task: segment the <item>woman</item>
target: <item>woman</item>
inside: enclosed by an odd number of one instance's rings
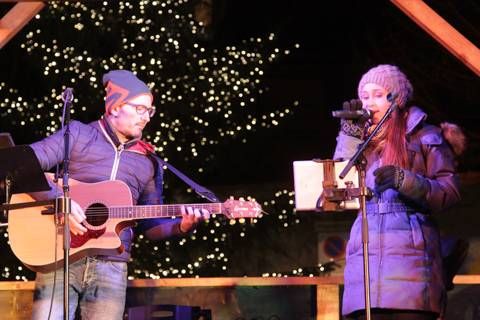
[[[369,232],[370,291],[373,319],[436,319],[441,312],[445,302],[445,293],[438,230],[433,220],[434,214],[452,205],[460,199],[453,152],[449,143],[444,139],[441,129],[425,123],[426,115],[420,108],[408,104],[413,92],[411,84],[403,72],[393,65],[379,65],[369,70],[361,79],[358,86],[359,99],[344,103],[344,109],[366,108],[371,112],[371,118],[368,124],[343,119],[337,142],[334,159],[347,159],[352,156],[363,139],[378,123],[391,105],[387,98],[389,94],[393,95],[398,106],[365,153],[367,164],[367,185],[373,192],[373,197],[367,201],[367,216]],[[347,248],[347,258],[345,270],[345,288],[343,300],[343,314],[352,318],[363,319],[365,311],[361,216],[359,215],[352,227]]]

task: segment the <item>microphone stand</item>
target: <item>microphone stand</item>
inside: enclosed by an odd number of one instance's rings
[[[2,204],[5,205],[9,204],[11,196],[12,178],[8,175],[6,175],[4,179],[4,180],[0,186],[5,188],[5,202]],[[1,218],[0,227],[8,226],[8,221],[7,223],[3,223],[4,219],[8,218],[9,211],[8,207],[7,209],[2,209],[1,212]]]
[[[366,148],[373,138],[383,126],[385,121],[390,117],[397,107],[395,100],[397,95],[387,94],[387,100],[392,103],[385,114],[371,133],[363,143],[359,145],[358,149],[352,157],[339,175],[339,178],[343,179],[348,173],[354,165],[357,166],[357,170],[359,173],[359,190],[360,208],[362,215],[361,219],[362,223],[362,238],[363,258],[364,280],[365,310],[366,320],[371,320],[370,282],[369,271],[369,260],[368,245],[369,239],[367,213],[366,212],[366,199],[369,194],[369,190],[366,186],[366,170],[367,162],[363,154]]]
[[[69,193],[69,163],[70,159],[69,155],[70,133],[70,109],[73,99],[73,88],[66,88],[62,96],[62,100],[64,101],[63,116],[64,140],[64,149],[63,172],[62,182],[63,190],[63,197],[57,198],[57,206],[60,210],[56,211],[63,213],[64,217],[63,246],[64,250],[64,319],[68,320],[69,316],[69,263],[70,241],[70,233],[69,216],[71,212],[71,199]]]

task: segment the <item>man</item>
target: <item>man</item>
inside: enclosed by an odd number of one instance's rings
[[[158,204],[162,202],[161,197],[162,167],[156,164],[152,155],[154,148],[141,140],[143,130],[155,113],[155,109],[152,105],[153,97],[147,85],[136,77],[132,72],[124,70],[113,70],[104,75],[103,82],[106,89],[105,114],[101,119],[88,124],[72,121],[70,125],[70,160],[69,169],[71,178],[84,182],[91,183],[109,180],[120,180],[126,183],[130,189],[134,204]],[[124,253],[113,256],[91,256],[71,263],[69,278],[69,319],[73,319],[76,313],[83,319],[123,319],[127,280],[127,263],[129,259],[133,232],[130,227],[119,233],[124,249]],[[190,208],[183,208],[181,221],[166,219],[145,220],[140,225],[148,238],[154,240],[189,232],[207,212],[194,211]],[[43,169],[48,170],[63,161],[63,133],[60,131],[44,139],[31,145]],[[33,319],[48,319],[55,272],[37,274],[33,308]],[[57,269],[55,295],[50,319],[63,319],[63,271]],[[72,208],[69,221],[72,235],[83,235],[87,230],[82,222],[87,218],[81,207],[72,199]],[[47,195],[52,198],[59,194],[58,188],[52,184],[52,191]]]

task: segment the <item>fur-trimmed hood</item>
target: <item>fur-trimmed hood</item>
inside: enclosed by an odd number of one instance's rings
[[[462,155],[466,149],[467,144],[467,140],[465,135],[462,129],[457,125],[452,123],[446,122],[440,123],[440,126],[444,137],[451,147],[457,157]]]
[[[461,156],[466,149],[467,141],[466,137],[462,129],[457,125],[452,123],[446,122],[440,123],[440,126],[442,135],[451,147],[456,157]],[[427,114],[422,110],[419,107],[413,106],[409,110],[409,115],[407,121],[407,134],[409,134],[427,118]]]

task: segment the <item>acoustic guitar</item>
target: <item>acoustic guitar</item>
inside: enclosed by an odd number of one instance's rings
[[[101,255],[116,255],[123,251],[119,235],[122,229],[135,225],[135,220],[141,219],[164,218],[173,218],[181,215],[181,206],[187,206],[200,209],[206,209],[212,214],[223,214],[230,218],[249,218],[258,217],[262,211],[260,205],[254,201],[236,200],[231,199],[221,203],[181,204],[167,205],[133,205],[131,192],[128,186],[122,181],[117,180],[94,183],[83,183],[70,178],[70,197],[81,206],[87,217],[83,224],[89,230],[82,235],[70,234],[71,247],[69,256],[70,264],[86,256]],[[34,271],[48,272],[63,266],[63,225],[59,223],[58,214],[53,213],[52,207],[39,206],[9,211],[8,226],[9,242],[13,252],[27,267]],[[12,196],[11,203],[19,203],[35,201],[29,194],[18,194]]]

